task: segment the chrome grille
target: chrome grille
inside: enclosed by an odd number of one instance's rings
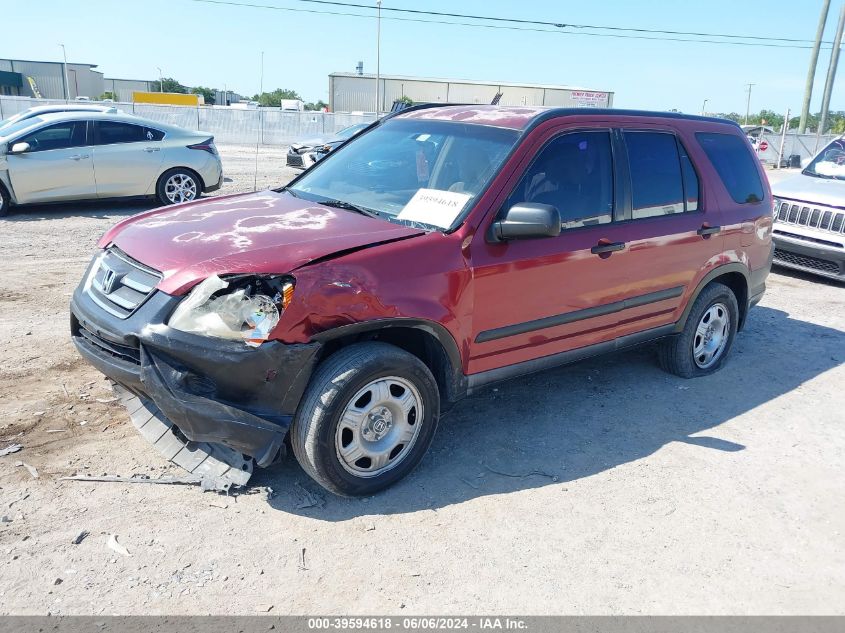
[[[120,318],[127,318],[150,296],[161,279],[161,274],[133,259],[114,246],[103,253],[95,264],[90,274],[86,289],[87,294],[102,308],[111,314]]]
[[[778,222],[822,230],[837,234],[842,234],[845,227],[845,211],[821,208],[814,206],[801,205],[783,201],[778,203],[776,218]]]

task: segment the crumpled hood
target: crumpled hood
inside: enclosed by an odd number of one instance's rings
[[[316,259],[382,242],[420,235],[423,231],[364,216],[350,211],[327,207],[286,194],[269,191],[216,197],[151,211],[126,219],[108,231],[98,243],[101,248],[112,243],[140,262],[163,273],[158,289],[171,294],[182,294],[198,282],[214,274],[251,273],[287,273]]]
[[[845,181],[801,175],[797,175],[772,185],[772,192],[775,197],[815,204],[841,208],[845,208]]]

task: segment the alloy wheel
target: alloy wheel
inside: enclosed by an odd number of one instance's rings
[[[176,203],[187,202],[195,199],[197,195],[197,185],[194,179],[190,176],[184,173],[177,173],[168,178],[165,184],[165,194],[168,200],[172,203]]]

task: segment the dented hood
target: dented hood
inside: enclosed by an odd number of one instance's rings
[[[364,216],[350,211],[327,207],[286,194],[267,190],[251,194],[215,197],[151,211],[124,220],[104,235],[99,244],[102,248],[112,243],[140,262],[163,273],[159,289],[170,294],[181,294],[208,276],[238,273],[286,273],[317,259],[379,243],[420,235],[423,231]]]

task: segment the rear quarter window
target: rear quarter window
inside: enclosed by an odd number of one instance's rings
[[[740,204],[762,202],[764,195],[764,189],[757,169],[756,158],[749,150],[744,139],[736,135],[731,134],[698,132],[695,136],[701,146],[704,150],[730,195],[735,202]]]

